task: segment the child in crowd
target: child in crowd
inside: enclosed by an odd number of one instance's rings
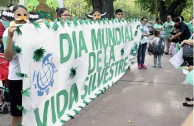
[[[67,18],[68,19],[70,20],[71,18],[70,11],[66,8],[57,8],[56,10],[57,16],[57,20],[63,19],[62,20],[64,24]]]
[[[163,55],[164,51],[164,38],[162,37],[160,37],[160,32],[159,31],[155,31],[155,35],[154,39],[149,43],[153,44],[153,51],[154,65],[155,69],[157,66],[157,59],[158,61],[158,67],[161,68],[162,68],[161,63],[161,56]]]
[[[100,19],[106,15],[106,12],[102,14],[101,13],[98,9],[94,9],[91,13],[87,15],[87,17],[93,20],[97,20]]]

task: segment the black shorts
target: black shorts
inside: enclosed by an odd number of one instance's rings
[[[22,111],[18,110],[17,106],[16,108],[17,105],[22,106],[22,92],[21,94],[23,84],[22,80],[8,80],[8,86],[10,98],[10,103],[11,115],[14,116],[18,116],[16,117],[22,116]]]

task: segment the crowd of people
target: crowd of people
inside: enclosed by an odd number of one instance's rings
[[[145,17],[141,19],[142,39],[141,37],[138,53],[137,59],[138,63],[138,69],[147,69],[147,68],[144,63],[145,59],[145,55],[147,46],[147,43],[149,43],[148,52],[149,54],[153,55],[153,62],[155,69],[157,66],[162,69],[162,65],[161,58],[164,53],[167,55],[171,55],[172,56],[176,54],[182,47],[183,53],[182,57],[184,61],[182,65],[181,66],[187,69],[189,72],[193,70],[193,46],[194,42],[193,39],[194,33],[193,29],[194,23],[194,18],[192,18],[190,22],[186,23],[183,16],[174,17],[173,21],[170,15],[167,16],[167,20],[163,25],[162,23],[160,19],[161,18],[157,18],[154,27],[154,38],[149,42],[147,37],[149,36],[148,29],[145,23],[149,20]],[[193,107],[193,98],[191,97],[187,97],[185,98],[186,102],[183,103],[183,106]],[[193,86],[193,81],[192,84]]]
[[[33,21],[36,21],[41,22],[41,20],[36,14],[32,12],[28,13],[27,9],[24,6],[20,5],[19,5],[14,6],[11,11],[10,8],[5,8],[5,9],[1,11],[0,30],[0,53],[4,53],[4,56],[6,64],[4,62],[4,66],[1,65],[0,81],[1,80],[3,80],[3,84],[5,87],[7,82],[8,84],[10,104],[10,109],[12,117],[12,126],[16,126],[20,124],[21,124],[22,118],[22,111],[18,109],[16,105],[21,106],[22,106],[22,94],[21,94],[23,82],[22,83],[22,78],[17,76],[15,73],[19,73],[22,71],[21,70],[18,57],[16,52],[13,47],[14,43],[14,39],[13,38],[15,30],[16,32],[16,28],[15,24],[24,24],[29,23]],[[56,21],[62,20],[65,23],[67,19],[71,19],[70,11],[66,8],[57,8],[56,11],[57,18]],[[106,13],[102,13],[98,10],[94,9],[91,13],[86,16],[92,20],[97,20],[103,17]],[[115,18],[119,19],[123,18],[123,12],[120,8],[115,11]],[[4,71],[6,71],[7,69],[8,73],[7,78]],[[1,102],[2,99],[0,97],[0,102]],[[8,64],[9,66],[9,71],[8,68]],[[1,103],[0,103],[0,107],[1,107]]]
[[[182,48],[186,44],[193,45],[193,41],[191,41],[193,32],[192,25],[184,23],[184,18],[181,16],[177,17],[172,21],[171,15],[169,15],[166,22],[162,25],[160,18],[157,18],[154,27],[155,30],[154,35],[154,39],[149,42],[149,31],[147,26],[148,18],[146,17],[141,18],[141,24],[140,28],[142,33],[141,39],[139,43],[138,53],[137,55],[138,69],[147,69],[147,66],[145,64],[145,56],[148,43],[150,43],[149,46],[151,54],[153,54],[154,65],[155,69],[157,66],[162,69],[162,64],[161,60],[163,54],[176,54],[171,52],[171,48],[175,48],[175,44]],[[25,24],[30,22],[28,21],[34,21],[34,17],[36,18],[35,20],[39,20],[39,17],[35,16],[30,16],[26,8],[21,5],[17,5],[12,10],[2,10],[2,13],[0,23],[0,53],[4,53],[5,59],[9,62],[8,85],[10,97],[10,103],[12,119],[12,126],[16,126],[21,123],[22,117],[22,112],[17,109],[16,105],[22,105],[22,93],[21,95],[22,87],[22,78],[15,75],[15,73],[20,72],[20,66],[17,54],[13,48],[14,41],[13,38],[16,28],[14,24]],[[61,20],[65,23],[67,19],[71,20],[71,16],[70,11],[66,8],[58,8],[56,11],[57,17],[57,21]],[[86,16],[92,20],[96,20],[100,19],[106,15],[106,13],[103,13],[95,9],[89,14]],[[115,11],[115,18],[119,20],[123,18],[123,12],[120,8]],[[189,68],[193,70],[193,62],[189,61],[185,61]],[[185,103],[184,106],[193,106],[189,103]],[[13,12],[13,17],[7,14],[9,12]],[[186,98],[186,100],[192,101],[194,98]],[[0,78],[1,80],[5,80],[5,78]],[[14,23],[10,23],[11,19]],[[7,13],[3,14],[4,11]],[[192,24],[194,22],[189,22]],[[30,13],[33,14],[35,13]]]

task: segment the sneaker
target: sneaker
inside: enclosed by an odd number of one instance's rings
[[[155,65],[152,67],[156,68],[158,66]]]
[[[147,67],[143,64],[141,64],[141,66],[143,69],[147,69]]]
[[[162,66],[157,66],[160,68],[162,68]]]
[[[184,99],[187,101],[193,101],[193,98],[187,97]]]
[[[187,102],[183,103],[183,106],[189,107],[193,107],[193,102],[191,103],[192,102],[188,103],[190,102]]]
[[[170,53],[166,52],[165,51],[165,55],[168,55]]]
[[[138,69],[142,69],[142,68],[141,64],[138,64]]]

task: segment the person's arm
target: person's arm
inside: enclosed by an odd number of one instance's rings
[[[182,32],[178,32],[176,35],[172,35],[171,39],[170,37],[171,40],[180,36],[181,34],[182,36]]]
[[[171,40],[178,37],[182,35],[182,33],[184,33],[186,28],[185,25],[182,25],[178,30],[180,31],[169,39],[171,39]]]
[[[189,66],[188,70],[191,71],[193,70],[193,66]]]
[[[13,57],[13,53],[14,55],[13,50],[13,44],[12,40],[14,33],[14,32],[16,29],[16,27],[9,27],[8,30],[8,37],[6,43],[5,52],[4,52],[6,60],[10,62],[11,60],[12,62]]]
[[[182,47],[184,44],[192,45],[193,47],[194,42],[193,44],[193,40],[186,40],[182,41],[180,46]]]

